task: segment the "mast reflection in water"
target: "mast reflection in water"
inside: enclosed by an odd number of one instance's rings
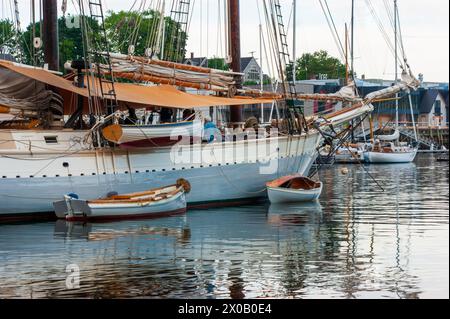
[[[449,298],[449,292],[449,215],[448,211],[449,191],[449,174],[448,163],[437,163],[431,156],[421,156],[415,164],[385,166],[368,166],[369,171],[386,187],[384,193],[370,180],[361,167],[350,166],[350,174],[342,176],[338,166],[321,172],[321,178],[326,186],[320,203],[283,206],[264,204],[258,206],[189,212],[186,216],[163,219],[102,224],[88,224],[57,222],[28,224],[0,225],[0,298],[30,297],[35,298],[235,298],[403,298]],[[72,290],[66,288],[66,266],[74,263],[80,267],[80,289]]]

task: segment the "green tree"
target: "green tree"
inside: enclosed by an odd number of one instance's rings
[[[109,11],[105,21],[105,26],[110,47],[111,52],[128,53],[128,49],[131,44],[135,44],[135,55],[144,55],[147,47],[156,40],[156,31],[158,27],[160,19],[160,15],[158,12],[150,11],[141,14],[123,11],[116,13]],[[81,16],[69,16],[58,18],[59,38],[60,70],[62,70],[66,61],[85,57],[82,30],[74,21],[81,21]],[[186,34],[180,30],[179,25],[169,18],[166,18],[166,26],[165,57],[171,60],[176,60],[180,61],[185,56]],[[38,50],[33,50],[33,24],[29,24],[22,35],[21,45],[24,56],[24,63],[32,65],[36,63],[38,65],[43,63],[43,54],[42,49]],[[101,36],[100,27],[97,21],[89,17],[84,17],[85,21],[89,26],[88,36],[92,43],[98,43]],[[36,36],[40,36],[40,23],[36,23],[34,27]],[[177,31],[179,37],[175,37]]]
[[[134,55],[144,56],[147,48],[154,48],[157,41],[161,17],[160,13],[153,10],[149,10],[142,13],[121,11],[116,13],[109,10],[105,23],[112,50],[127,55],[130,45],[134,45],[135,49]],[[178,23],[165,16],[165,27],[164,60],[177,61],[181,61],[185,58],[186,50],[187,36]]]
[[[217,57],[209,59],[208,60],[208,67],[214,69],[228,71],[229,69],[229,65],[224,62],[226,61],[222,58],[215,58]]]
[[[65,61],[67,61],[85,57],[84,50],[82,30],[76,23],[71,23],[74,21],[81,21],[79,16],[69,16],[67,17],[60,17],[58,20],[59,46],[60,60],[60,70],[63,70]],[[25,64],[34,64],[33,53],[33,24],[29,24],[22,36],[22,48],[24,53]],[[96,21],[88,17],[86,22],[90,25],[89,38],[97,40],[99,36],[99,26]],[[42,49],[35,51],[35,59],[37,64],[41,64],[43,60]],[[40,23],[35,23],[35,32],[36,36],[40,36]]]
[[[0,53],[12,53],[15,46],[14,39],[16,34],[14,26],[12,21],[8,19],[3,19],[5,20],[0,20]]]
[[[23,56],[25,64],[33,65],[37,64],[41,62],[43,57],[42,50],[34,50],[34,43],[33,26],[35,29],[35,34],[38,38],[40,34],[40,23],[35,24],[31,23],[26,28],[25,32],[23,32],[21,39],[21,45],[24,56]]]
[[[345,65],[341,63],[338,59],[329,55],[327,51],[322,50],[312,53],[307,53],[302,55],[302,57],[297,60],[296,70],[296,74],[297,80],[317,79],[320,74],[326,74],[328,78],[332,79],[344,78],[346,73],[346,69]],[[288,65],[287,70],[288,76],[288,80],[292,80],[292,65]]]

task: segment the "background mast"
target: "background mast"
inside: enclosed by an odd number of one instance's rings
[[[297,23],[297,0],[293,0],[293,80],[294,86],[296,83],[296,67],[297,63],[296,58],[296,51]]]
[[[59,71],[59,60],[58,21],[58,17],[57,0],[42,0],[43,6],[43,29],[44,55],[44,61],[48,66],[50,70]]]
[[[240,31],[240,19],[239,4],[239,0],[228,0],[229,19],[230,45],[230,53],[232,61],[231,66],[232,71],[240,73],[241,71],[241,54]],[[230,108],[231,122],[235,123],[239,123],[243,122],[242,106],[232,106]],[[242,88],[242,83],[237,83],[236,85],[237,89]]]
[[[356,81],[355,80],[355,76],[354,59],[354,27],[355,9],[355,2],[356,1],[352,0],[351,19],[351,62],[351,74],[352,80]]]
[[[397,0],[394,0],[394,14],[395,18],[394,19],[395,39],[395,86],[398,82],[398,37],[397,39],[398,34],[397,27],[398,15],[398,11]],[[399,127],[399,102],[398,98],[399,96],[397,92],[396,97],[396,129],[400,128]]]

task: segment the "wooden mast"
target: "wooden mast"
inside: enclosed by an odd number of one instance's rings
[[[50,70],[59,71],[59,51],[58,28],[58,17],[57,0],[43,0],[43,29],[44,55],[44,61],[48,66]]]
[[[293,82],[295,86],[296,84],[296,78],[297,58],[296,54],[297,46],[297,1],[295,0],[293,2],[293,57],[292,62],[293,60],[293,66],[292,70],[293,72],[292,77],[293,75]]]
[[[355,76],[354,59],[354,28],[355,8],[355,4],[354,0],[352,0],[351,9],[351,68],[352,80],[356,82]]]
[[[395,15],[394,22],[395,42],[395,82],[394,86],[398,84],[398,32],[397,28],[398,16],[397,9],[398,11],[397,0],[394,0],[394,17]],[[396,131],[399,127],[399,95],[397,92],[395,101],[396,109],[396,117],[395,119]]]
[[[229,20],[229,25],[230,53],[232,61],[231,66],[232,71],[239,73],[241,72],[241,53],[240,30],[240,21],[239,0],[228,0]],[[242,106],[233,106],[230,108],[231,122],[234,123],[238,123],[243,122],[243,117]],[[237,83],[236,85],[237,89],[242,89],[242,83]]]
[[[346,82],[345,80],[346,85],[349,85],[349,67],[348,50],[348,31],[347,22],[345,25],[345,54],[346,72],[346,78],[345,76]]]

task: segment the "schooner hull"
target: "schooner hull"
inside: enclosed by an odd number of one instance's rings
[[[281,176],[298,173],[306,175],[317,157],[316,149],[322,138],[317,132],[300,137],[264,139],[252,141],[221,143],[202,146],[198,149],[190,146],[180,148],[179,152],[188,157],[204,157],[194,163],[177,162],[172,148],[163,148],[131,152],[122,150],[105,150],[85,152],[65,156],[61,154],[33,156],[12,156],[0,157],[0,217],[26,216],[30,213],[41,214],[53,211],[52,203],[62,199],[65,193],[76,193],[82,198],[100,198],[111,192],[125,193],[138,192],[152,188],[161,187],[174,182],[180,178],[186,179],[192,185],[192,192],[186,197],[189,207],[215,207],[247,202],[267,197],[265,183]],[[250,155],[258,152],[258,148],[269,150],[267,154],[254,157]]]

